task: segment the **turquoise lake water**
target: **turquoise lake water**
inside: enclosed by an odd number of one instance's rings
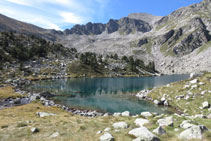
[[[168,84],[172,82],[183,80],[188,78],[188,75],[168,75],[166,76],[140,77],[118,78],[75,78],[55,80],[45,80],[33,82],[33,83],[29,88],[33,90],[44,91],[48,91],[61,96],[54,97],[53,100],[57,103],[76,108],[96,110],[103,112],[107,112],[111,113],[118,112],[129,111],[133,114],[139,114],[144,111],[148,111],[152,112],[163,113],[168,111],[166,108],[152,104],[143,100],[139,100],[135,97],[128,94],[135,94],[141,90],[151,88]]]

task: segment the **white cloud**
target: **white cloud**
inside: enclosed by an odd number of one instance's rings
[[[68,26],[66,25],[80,24],[84,24],[87,22],[92,21],[97,17],[102,17],[102,16],[104,12],[104,8],[108,1],[111,1],[109,0],[56,0],[0,0],[0,13],[4,14],[5,15],[16,19],[19,20],[40,26],[44,28],[52,28],[57,30],[61,28],[63,25]]]
[[[60,16],[63,18],[64,22],[75,24],[82,24],[84,21],[84,19],[79,16],[75,15],[74,13],[68,12],[60,12]]]
[[[24,0],[6,0],[6,1],[17,4],[22,5],[24,5],[29,6],[28,2]]]

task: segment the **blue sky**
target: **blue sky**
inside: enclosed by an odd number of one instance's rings
[[[179,8],[193,4],[198,3],[203,0],[0,0],[0,13],[13,18],[45,28],[52,29],[61,30],[72,27],[75,24],[84,24],[88,22],[99,22],[106,23],[110,18],[117,19],[126,16],[131,13],[136,13],[138,12],[147,13],[160,16],[164,16],[169,14],[175,10]]]

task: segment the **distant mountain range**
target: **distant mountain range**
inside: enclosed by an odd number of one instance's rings
[[[157,70],[165,74],[178,73],[186,73],[204,71],[210,71],[211,69],[211,45],[211,0],[203,0],[202,2],[178,9],[167,16],[163,17],[142,13],[137,13],[131,14],[118,20],[110,19],[107,24],[97,23],[92,23],[90,22],[84,25],[76,25],[70,29],[67,29],[63,31],[49,30],[45,29],[9,18],[3,15],[0,15],[0,31],[13,31],[21,33],[34,35],[53,41],[60,43],[69,48],[76,48],[80,52],[93,52],[104,55],[117,53],[120,56],[126,55],[127,56],[133,56],[146,61],[144,62],[154,61]]]

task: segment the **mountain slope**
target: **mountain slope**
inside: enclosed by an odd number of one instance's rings
[[[128,17],[124,17],[118,20],[110,19],[107,24],[97,23],[92,23],[90,22],[85,25],[76,25],[70,29],[66,29],[64,32],[52,30],[47,30],[28,24],[12,20],[0,15],[0,31],[16,31],[21,33],[34,34],[46,39],[55,40],[68,48],[76,48],[80,53],[89,52],[93,52],[104,56],[118,54],[118,56],[131,56],[145,61],[145,64],[154,61],[156,69],[161,73],[167,74],[176,73],[186,73],[203,71],[207,71],[211,70],[211,63],[207,60],[211,59],[210,55],[211,51],[210,47],[211,45],[211,0],[203,0],[202,2],[181,8],[164,17],[155,16],[143,13],[134,13],[129,15]]]
[[[8,31],[16,32],[20,33],[25,34],[35,35],[49,40],[55,40],[55,38],[54,34],[61,34],[62,32],[57,31],[53,30],[49,30],[41,28],[37,26],[23,22],[10,18],[1,14],[0,15],[0,29],[1,33],[3,31],[9,32]]]

